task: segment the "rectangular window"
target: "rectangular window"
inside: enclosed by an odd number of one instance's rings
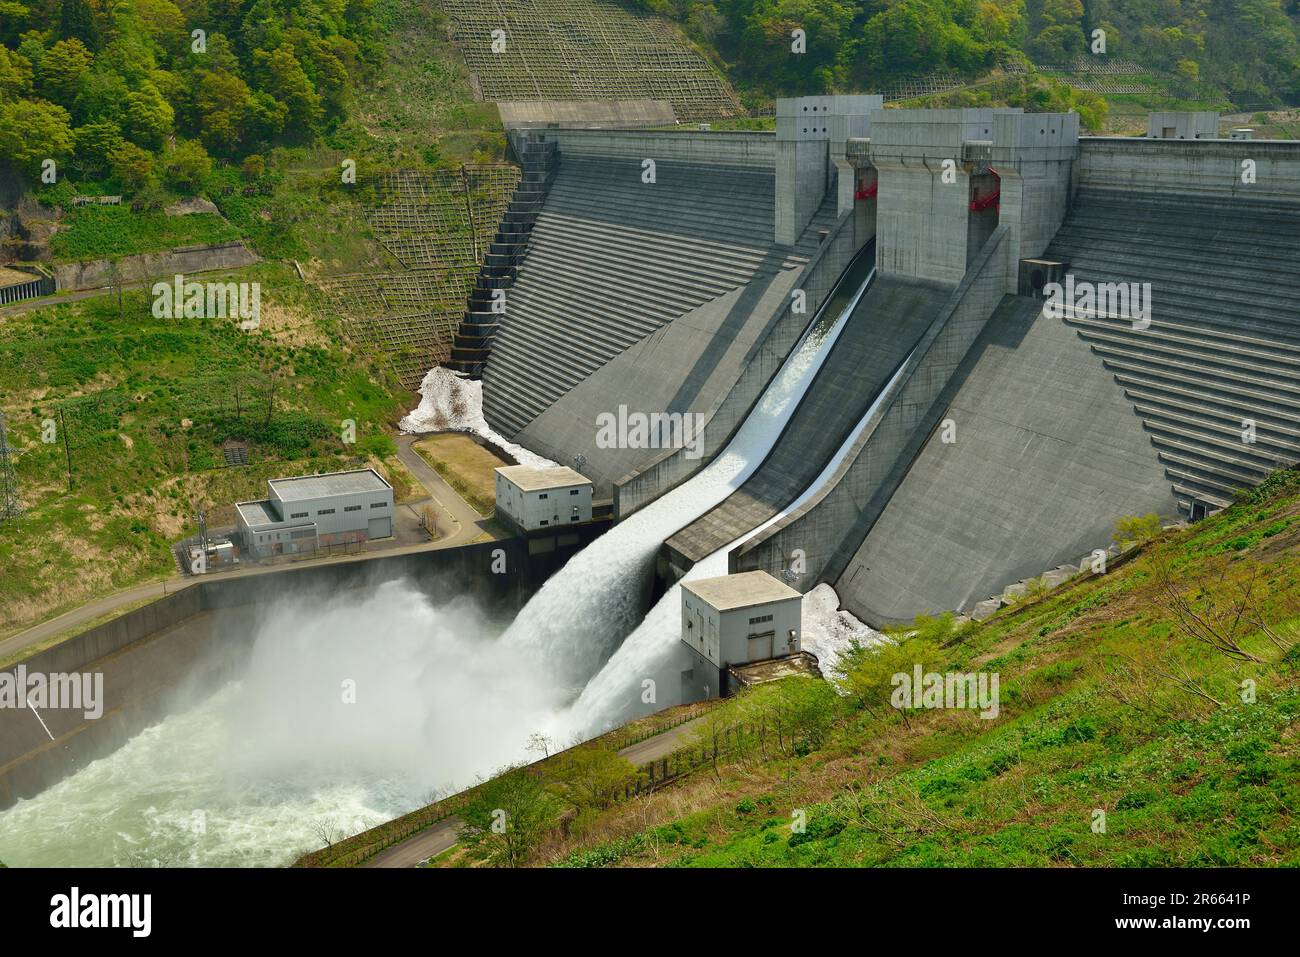
[[[773,620],[773,615],[768,615],[755,617],[749,619],[749,624],[751,625],[768,622]]]
[[[293,519],[308,517],[309,513],[307,512],[302,512],[300,513],[292,513],[290,517]]]
[[[344,510],[346,512],[352,512],[361,510],[361,505],[355,505],[353,506],[346,506]]]
[[[377,502],[375,503],[371,503],[370,508],[374,509],[377,508],[382,508],[386,507],[387,503],[385,502]]]
[[[568,493],[572,496],[578,495],[580,490],[576,489],[571,489]]]
[[[335,513],[335,509],[332,508],[319,510],[317,512],[318,515],[329,515]]]
[[[539,500],[544,500],[548,498],[548,493],[540,493],[539,496]]]
[[[539,525],[545,526],[549,524],[549,520],[541,520]]]

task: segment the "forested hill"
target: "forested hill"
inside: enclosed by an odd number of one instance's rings
[[[0,0],[0,160],[35,177],[46,160],[68,165],[80,180],[99,180],[132,194],[157,186],[192,191],[207,178],[213,158],[257,163],[270,145],[313,142],[344,120],[352,91],[369,84],[381,68],[383,44],[373,0]],[[1169,92],[1185,102],[1232,103],[1248,108],[1300,103],[1300,0],[625,0],[629,5],[675,19],[706,53],[712,54],[753,104],[779,94],[881,89],[889,80],[941,72],[976,78],[998,65],[1060,64],[1093,59],[1094,33],[1104,30],[1107,59],[1133,61],[1166,77]],[[798,28],[806,32],[806,54],[791,55],[791,33]]]
[[[819,92],[872,89],[894,78],[937,72],[975,75],[1007,61],[1058,64],[1092,54],[1094,30],[1105,30],[1105,56],[1130,60],[1169,74],[1179,95],[1214,100],[1216,94],[1244,104],[1296,104],[1300,97],[1300,0],[631,0],[634,5],[679,21],[696,41],[717,51],[739,85],[775,92]],[[807,31],[807,54],[791,57],[789,36],[796,27]]]
[[[46,159],[70,163],[82,177],[111,176],[130,192],[162,180],[180,188],[201,183],[211,167],[211,157],[243,158],[275,142],[309,142],[341,119],[351,92],[382,59],[368,0],[0,0],[0,158],[35,177]],[[177,148],[163,150],[174,139]]]

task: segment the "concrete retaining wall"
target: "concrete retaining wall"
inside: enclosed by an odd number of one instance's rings
[[[1108,137],[1081,137],[1075,180],[1076,186],[1126,189],[1144,192],[1195,193],[1293,201],[1300,192],[1300,141],[1234,140],[1178,140]],[[1255,183],[1245,183],[1242,179],[1246,161],[1253,162]]]
[[[181,247],[162,252],[128,256],[116,261],[117,276],[123,281],[137,281],[158,277],[243,267],[259,261],[259,257],[239,241],[221,244]],[[113,281],[114,260],[101,259],[81,262],[59,264],[52,267],[59,290],[79,290],[101,288]]]
[[[669,125],[676,123],[676,117],[670,102],[662,99],[633,99],[629,100],[535,101],[498,101],[497,105],[503,126],[508,130],[539,128],[591,128],[614,129]]]
[[[724,449],[783,363],[852,258],[874,234],[874,221],[864,209],[841,219],[828,239],[802,272],[796,286],[807,294],[807,313],[795,314],[788,308],[782,311],[745,360],[743,371],[733,387],[705,414],[703,434],[703,455],[695,459],[688,458],[685,449],[669,450],[648,466],[628,475],[614,483],[614,515],[621,520],[686,480]]]
[[[620,156],[639,159],[674,160],[716,166],[734,166],[755,167],[772,170],[775,164],[776,139],[773,133],[760,132],[636,131],[588,130],[546,130],[547,139],[558,140],[561,154],[576,155]]]
[[[730,572],[763,569],[806,592],[822,581],[835,579],[877,518],[937,422],[943,390],[1000,302],[1007,279],[1007,262],[1002,245],[1010,240],[1006,225],[997,228],[950,299],[905,364],[892,399],[885,401],[829,481],[804,505],[729,553]],[[786,577],[798,549],[801,554],[800,571]]]

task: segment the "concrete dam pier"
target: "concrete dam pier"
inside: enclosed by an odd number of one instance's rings
[[[657,568],[665,585],[725,547],[728,571],[766,570],[804,592],[829,581],[849,611],[876,626],[951,609],[966,613],[1010,584],[1109,545],[1116,520],[1132,513],[1195,520],[1300,456],[1300,284],[1293,267],[1300,237],[1300,141],[1081,137],[1076,114],[1029,114],[1017,109],[886,110],[877,95],[779,99],[775,133],[570,129],[515,131],[516,150],[547,144],[555,176],[516,263],[511,299],[482,365],[484,411],[493,429],[560,462],[580,461],[621,522],[690,479],[726,448],[846,270],[874,271],[863,295],[779,438],[739,488],[680,528],[665,528]],[[693,449],[598,443],[596,421],[619,408],[697,417],[703,436]],[[1061,302],[1065,289],[1088,293],[1078,302]]]

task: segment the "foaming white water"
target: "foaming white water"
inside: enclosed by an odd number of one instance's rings
[[[533,596],[506,632],[505,641],[522,649],[553,671],[558,682],[575,690],[583,686],[640,620],[644,595],[651,581],[655,554],[667,538],[724,500],[752,474],[772,449],[874,275],[874,269],[831,323],[814,321],[725,449],[694,477],[622,521],[574,557]]]
[[[435,606],[406,582],[392,582],[368,592],[276,604],[260,625],[246,672],[239,680],[148,728],[111,754],[0,814],[0,859],[12,866],[236,866],[289,864],[299,853],[322,846],[322,828],[341,838],[427,803],[429,792],[459,789],[501,766],[525,757],[527,734],[548,731],[557,702],[497,639],[497,630],[467,601]]]
[[[885,640],[883,635],[841,608],[839,596],[830,584],[823,582],[803,596],[801,647],[817,656],[823,675],[830,676],[841,654],[854,643],[869,645]]]
[[[482,383],[442,367],[435,367],[427,372],[419,388],[421,399],[420,404],[398,423],[402,432],[421,433],[439,431],[464,431],[478,435],[510,454],[519,464],[537,468],[556,468],[556,463],[521,446],[508,441],[490,428],[482,412]]]
[[[681,582],[672,586],[587,685],[564,718],[564,726],[591,735],[603,729],[680,702],[680,672],[691,667],[689,653],[680,641]],[[870,426],[901,378],[907,361],[903,362],[814,481],[776,516],[695,564],[681,581],[686,581],[728,574],[728,552],[806,504],[834,475],[864,431]],[[643,701],[642,690],[646,678],[655,681],[656,701],[652,704]]]

